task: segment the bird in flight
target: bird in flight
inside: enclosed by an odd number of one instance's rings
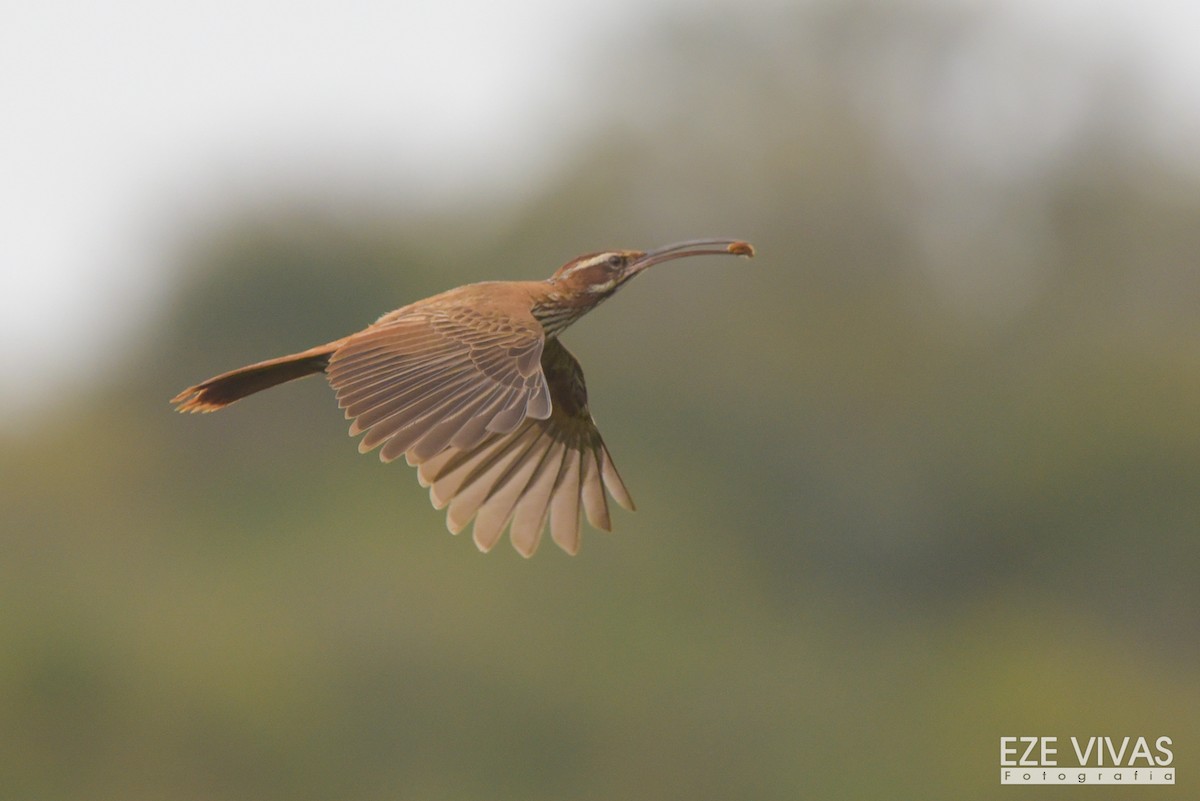
[[[378,448],[385,463],[405,456],[438,510],[448,507],[447,526],[456,535],[474,520],[473,538],[480,551],[489,551],[509,528],[511,544],[526,558],[534,553],[548,522],[552,540],[571,555],[580,548],[580,509],[594,528],[612,530],[605,490],[621,506],[632,511],[633,503],[589,411],[581,365],[558,339],[561,332],[649,266],[677,258],[724,254],[752,257],[755,249],[746,241],[700,238],[647,251],[621,250],[588,254],[569,261],[545,281],[491,281],[462,286],[392,311],[358,333],[300,352],[245,366],[186,388],[171,400],[180,412],[211,412],[264,389],[315,373],[325,373],[364,453]]]

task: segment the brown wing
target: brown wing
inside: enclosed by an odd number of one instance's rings
[[[388,462],[408,452],[419,460],[435,455],[449,446],[472,449],[490,435],[512,433],[526,418],[547,418],[551,412],[551,400],[540,363],[545,338],[541,327],[528,311],[523,317],[483,307],[443,303],[436,308],[410,307],[384,317],[379,323],[345,340],[330,358],[326,373],[348,418],[354,419],[350,434],[365,433],[358,449],[364,453],[382,445],[380,458]]]
[[[584,377],[577,361],[555,338],[546,342],[540,358],[552,402],[552,410],[545,420],[530,416],[512,432],[494,434],[472,449],[452,446],[428,459],[409,452],[408,463],[417,466],[421,485],[430,487],[433,504],[438,509],[448,506],[448,528],[458,534],[474,518],[474,541],[485,553],[495,545],[508,525],[513,546],[526,558],[535,552],[548,520],[553,541],[573,555],[580,547],[580,502],[591,526],[612,530],[604,489],[623,507],[632,511],[633,504],[588,410]]]

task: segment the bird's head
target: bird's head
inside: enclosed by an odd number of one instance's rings
[[[682,242],[648,251],[624,250],[597,252],[578,257],[560,267],[549,280],[563,289],[566,293],[582,300],[590,299],[596,302],[611,295],[633,276],[654,265],[666,261],[690,256],[731,254],[752,257],[755,251],[750,244],[739,240],[717,239],[703,239]]]

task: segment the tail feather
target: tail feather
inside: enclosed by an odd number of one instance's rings
[[[342,344],[340,340],[301,352],[253,364],[221,374],[184,390],[171,400],[178,412],[210,412],[224,407],[242,398],[285,382],[324,371],[334,351]]]

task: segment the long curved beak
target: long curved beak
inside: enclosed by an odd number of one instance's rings
[[[751,258],[756,254],[752,244],[741,240],[725,239],[698,239],[680,242],[646,252],[631,262],[626,269],[626,275],[629,277],[654,265],[670,260],[702,255],[737,255]]]

